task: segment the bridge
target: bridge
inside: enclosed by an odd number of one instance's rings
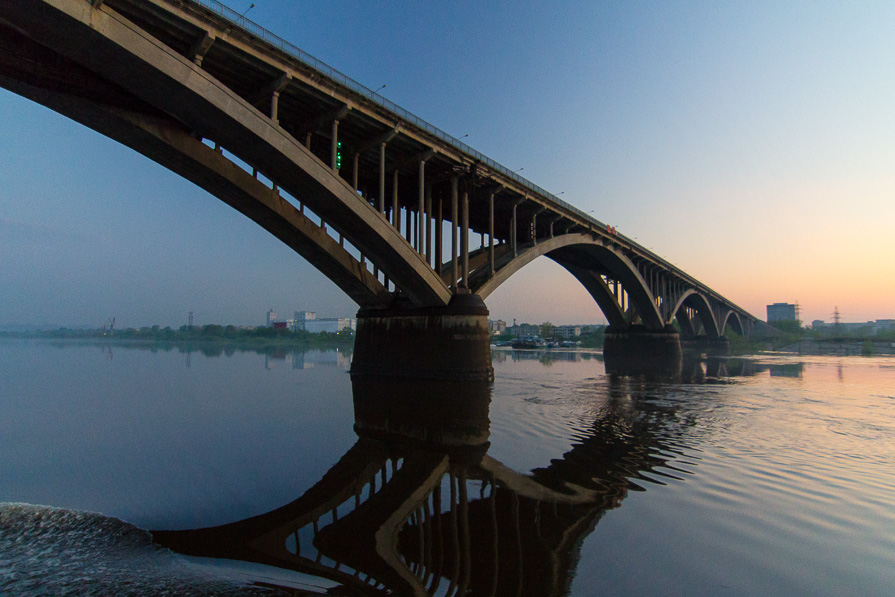
[[[592,296],[608,320],[607,361],[633,354],[653,360],[680,360],[681,342],[709,350],[724,351],[726,330],[749,335],[757,321],[752,315],[653,252],[213,0],[0,0],[0,85],[60,113],[126,145],[189,180],[252,219],[319,269],[360,306],[353,373],[427,377],[492,377],[485,299],[514,273],[538,257],[547,256],[569,271]]]

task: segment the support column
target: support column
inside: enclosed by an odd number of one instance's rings
[[[385,175],[386,177],[385,168],[385,155],[386,143],[382,143],[380,147],[380,161],[379,184],[379,209],[380,213],[385,213]]]
[[[446,307],[419,308],[361,309],[357,315],[357,328],[351,372],[353,379],[360,376],[492,381],[493,369],[491,362],[488,311],[480,296],[473,294],[456,294]]]
[[[651,330],[639,325],[632,325],[624,329],[615,329],[611,326],[606,330],[603,351],[607,373],[618,375],[645,375],[665,377],[680,375],[682,363],[682,350],[680,337],[675,328],[670,325],[661,330]]]
[[[427,264],[431,265],[432,247],[432,210],[433,206],[432,201],[432,187],[430,183],[426,188],[425,212],[426,210],[425,231],[424,237],[425,239],[425,256]]]
[[[490,272],[493,276],[495,269],[494,235],[494,194],[492,191],[489,195],[489,256]]]
[[[271,116],[270,117],[274,124],[278,124],[278,100],[280,95],[280,91],[273,91],[271,95],[270,112]]]
[[[452,237],[451,241],[452,249],[452,255],[451,288],[455,291],[457,290],[458,270],[458,180],[455,176],[451,181],[452,185],[451,194],[451,203]]]
[[[462,269],[462,288],[468,288],[469,268],[469,203],[468,192],[464,190],[462,198],[462,212],[461,216],[462,220],[461,235]]]
[[[683,350],[688,353],[704,354],[707,356],[726,356],[730,354],[730,343],[728,338],[723,336],[715,337],[702,334],[681,339],[681,345]]]
[[[418,183],[418,206],[416,224],[416,231],[415,246],[418,253],[424,253],[423,234],[423,223],[425,215],[425,160],[420,160],[419,164]]]
[[[338,132],[339,120],[334,120],[332,124],[332,132],[331,155],[331,169],[335,172],[337,172],[337,165],[338,143]]]
[[[511,249],[514,257],[517,256],[517,203],[513,202],[512,212],[510,234]]]
[[[398,171],[395,169],[393,176],[393,186],[392,209],[392,225],[398,232],[400,235],[400,225],[401,221],[398,198]]]
[[[359,154],[355,153],[353,160],[353,187],[356,193],[358,191],[359,165]],[[366,193],[365,194],[365,198],[367,198]]]
[[[435,263],[436,271],[440,277],[441,276],[443,267],[443,216],[442,193],[439,193],[439,196],[437,200],[435,223]]]

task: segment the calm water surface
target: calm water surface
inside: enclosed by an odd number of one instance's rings
[[[494,386],[351,383],[349,354],[334,352],[284,354],[185,352],[5,339],[0,344],[0,594],[264,594],[276,587],[357,594],[396,593],[562,595],[895,595],[895,358],[763,356],[687,365],[681,381],[607,377],[597,353],[494,352]]]

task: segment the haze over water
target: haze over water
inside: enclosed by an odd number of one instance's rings
[[[474,557],[458,568],[472,594],[480,594],[481,578],[494,577],[498,594],[515,593],[518,580],[559,594],[730,595],[892,595],[895,586],[895,358],[765,356],[687,365],[683,379],[675,382],[607,377],[597,353],[494,352],[496,381],[482,396],[458,393],[434,442],[377,436],[375,426],[401,418],[386,406],[410,396],[447,402],[441,390],[403,385],[373,388],[351,382],[345,353],[267,354],[240,352],[218,356],[84,344],[0,340],[0,501],[64,509],[5,504],[0,511],[0,594],[58,593],[67,588],[148,595],[172,587],[196,594],[236,594],[250,590],[245,582],[263,582],[320,591],[334,581],[267,567],[183,556],[158,547],[143,530],[185,530],[222,525],[257,516],[307,498],[308,490],[387,445],[392,463],[357,500],[382,504],[397,484],[447,454],[454,474],[469,474],[465,487]],[[408,517],[394,538],[407,570],[422,571],[416,538],[465,509],[444,506],[457,478],[445,475],[432,491],[442,496],[442,516]],[[349,547],[330,543],[346,532],[327,516],[320,518],[323,560]],[[499,566],[475,551],[487,543],[490,526],[474,523],[492,507]],[[304,527],[285,548],[299,556],[314,552]],[[337,520],[351,520],[354,498],[338,506]],[[536,491],[552,491],[556,505],[529,497]],[[446,580],[430,584],[438,595],[451,590]],[[550,575],[532,572],[550,558]],[[516,535],[504,532],[512,510]],[[582,503],[568,505],[569,496],[584,496]],[[404,422],[408,435],[420,429]]]

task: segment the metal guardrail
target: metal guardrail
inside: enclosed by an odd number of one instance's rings
[[[420,118],[318,59],[216,0],[188,0],[203,7],[282,51],[291,57],[316,70],[405,120],[446,142],[456,149],[485,164],[537,194],[547,199],[596,227],[606,231],[607,225],[477,151],[458,139]],[[627,236],[620,234],[614,234],[618,237],[664,266],[677,271],[682,277],[689,278],[694,285],[704,288],[729,305],[747,313],[744,309],[738,307],[713,290],[693,278],[685,272]]]

